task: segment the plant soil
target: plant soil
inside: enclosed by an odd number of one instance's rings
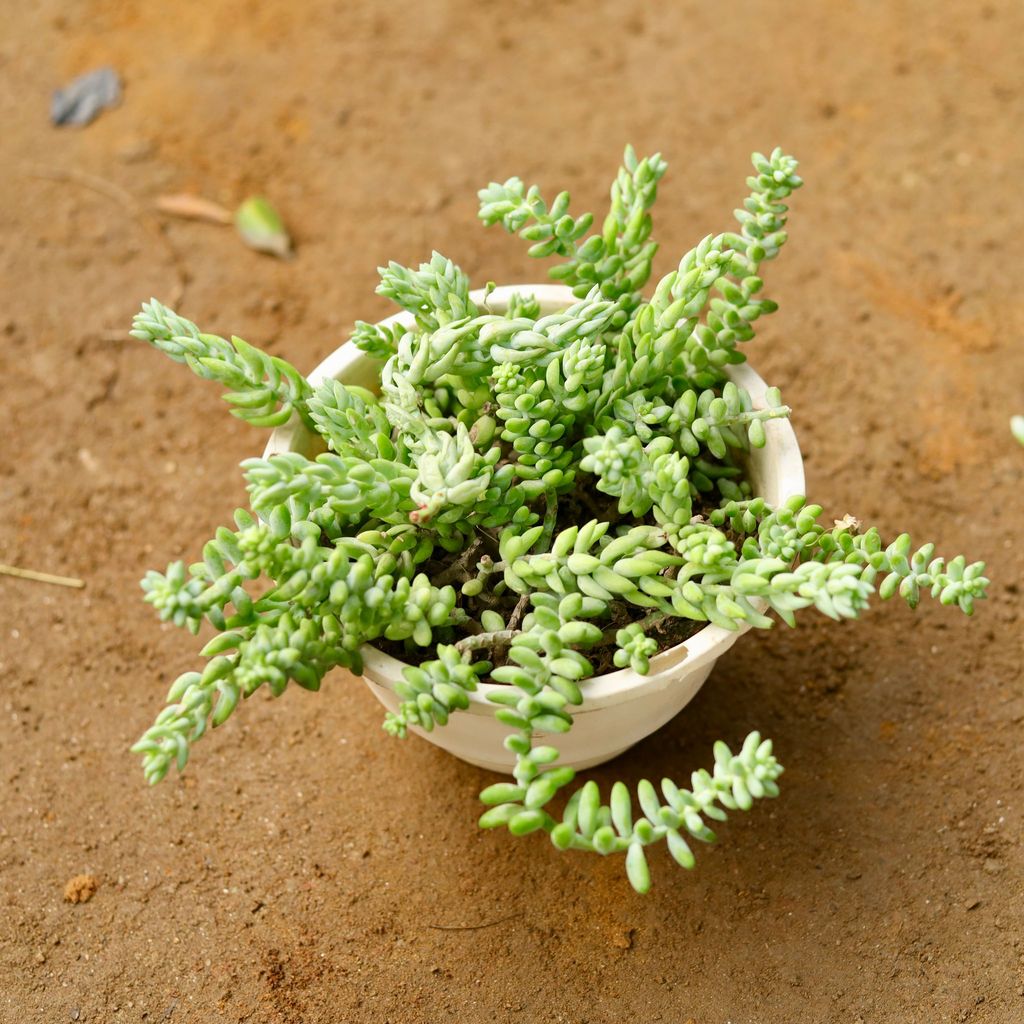
[[[1021,625],[1023,451],[1008,434],[1008,416],[1024,407],[1024,305],[1006,275],[1024,264],[1022,6],[1014,0],[858,5],[760,5],[519,2],[498,7],[461,0],[393,8],[371,3],[181,1],[176,4],[43,0],[7,6],[0,44],[4,216],[0,233],[0,562],[87,581],[82,590],[0,575],[0,1022],[125,1022],[654,1024],[1016,1024],[1024,1018],[1024,640]],[[780,799],[723,822],[691,873],[656,853],[652,896],[634,895],[616,858],[557,853],[544,839],[478,831],[476,793],[494,778],[419,740],[393,741],[380,730],[381,708],[361,683],[335,671],[317,695],[293,687],[276,703],[262,692],[199,745],[186,773],[149,790],[128,747],[151,722],[173,677],[197,664],[197,638],[158,623],[136,585],[147,567],[192,557],[245,494],[237,463],[262,449],[265,437],[229,416],[216,390],[125,335],[134,311],[153,294],[214,332],[236,333],[310,369],[344,338],[351,322],[391,312],[374,293],[376,264],[425,260],[436,246],[479,283],[541,280],[522,243],[477,224],[473,190],[513,174],[573,193],[575,210],[598,209],[625,142],[671,160],[655,213],[658,276],[700,236],[727,227],[752,150],[781,144],[799,156],[807,186],[794,197],[790,245],[766,271],[766,293],[783,304],[748,349],[754,366],[793,406],[812,496],[829,510],[990,562],[992,595],[971,620],[926,601],[916,614],[893,602],[848,625],[804,615],[800,626],[744,636],[679,718],[594,776],[600,781],[677,778],[710,761],[712,741],[763,729],[787,767]],[[186,193],[234,208],[249,194],[267,195],[297,243],[288,263],[247,250],[229,226],[155,217],[156,199]],[[49,125],[50,90],[97,66],[113,66],[124,79],[123,103],[80,130]],[[64,886],[80,874],[99,883],[88,902],[65,902]]]

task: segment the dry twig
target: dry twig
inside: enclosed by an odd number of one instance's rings
[[[61,576],[22,568],[10,565],[0,564],[0,575],[4,575],[73,588],[81,588],[85,587],[85,581],[77,578]]]
[[[448,926],[431,924],[427,924],[426,927],[436,930],[447,931],[470,931],[486,929],[519,917],[523,916],[522,912],[518,912],[496,920],[478,925],[456,926]]]

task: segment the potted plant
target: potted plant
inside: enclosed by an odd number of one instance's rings
[[[740,347],[775,304],[761,296],[761,268],[785,243],[786,199],[802,183],[790,156],[755,154],[737,230],[705,238],[643,298],[655,250],[649,212],[666,165],[659,155],[640,160],[628,147],[601,231],[591,233],[592,216],[572,216],[564,191],[549,205],[516,177],[480,191],[480,218],[531,241],[531,256],[561,258],[550,275],[562,284],[471,291],[465,273],[438,254],[414,271],[393,263],[381,271],[380,291],[405,311],[379,325],[358,322],[352,339],[309,376],[244,342],[207,334],[154,300],[144,305],[131,333],[228,388],[233,413],[257,426],[276,428],[264,456],[242,463],[252,503],[204,547],[202,561],[146,574],[142,589],[163,618],[197,632],[205,619],[217,632],[204,648],[205,668],[178,677],[156,722],[135,745],[151,783],[186,763],[193,743],[263,686],[278,697],[291,681],[314,691],[334,666],[364,674],[388,709],[384,729],[396,738],[418,731],[474,763],[511,770],[511,780],[485,787],[480,825],[521,835],[544,830],[557,848],[624,854],[629,882],[642,893],[651,886],[645,847],[663,840],[682,867],[694,865],[688,839],[713,840],[707,822],[779,792],[771,742],[751,733],[736,752],[716,742],[713,770],[693,773],[689,787],[614,784],[607,804],[591,780],[554,810],[579,768],[607,759],[659,726],[690,699],[721,652],[747,627],[766,628],[811,606],[836,619],[857,617],[873,593],[917,604],[922,589],[969,614],[986,589],[983,564],[937,558],[931,543],[914,551],[906,533],[888,545],[850,516],[826,526],[804,496],[800,456],[779,393],[746,367]]]

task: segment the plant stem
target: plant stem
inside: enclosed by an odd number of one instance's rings
[[[789,417],[791,413],[791,407],[787,406],[780,406],[770,409],[754,409],[738,414],[732,418],[732,424],[747,424],[757,419],[764,420]]]
[[[521,620],[529,603],[529,595],[523,594],[520,598],[510,617],[508,624],[508,629],[518,629]]]
[[[668,614],[657,611],[649,614],[642,619],[630,624],[639,626],[644,630],[661,622],[671,617]],[[616,635],[621,627],[618,627],[605,631],[602,637],[602,643],[615,641]]]
[[[494,645],[506,646],[512,643],[517,636],[521,635],[522,630],[509,628],[498,631],[488,632],[466,637],[459,641],[454,646],[459,652],[463,653],[483,647]]]
[[[435,586],[441,586],[458,581],[464,583],[469,576],[469,566],[475,554],[483,545],[483,541],[476,537],[473,541],[457,559],[433,581]]]
[[[557,520],[558,500],[557,493],[552,491],[545,491],[546,509],[543,524],[543,531],[539,540],[538,550],[549,551]]]

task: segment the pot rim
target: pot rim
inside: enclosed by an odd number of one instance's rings
[[[684,661],[688,671],[720,657],[750,625],[743,622],[733,631],[709,622],[685,641],[661,652],[651,659],[651,671],[645,676],[627,668],[593,677],[583,682],[584,702],[573,715],[640,696],[640,692],[664,689],[677,675],[673,670]],[[773,500],[777,505],[794,495],[804,493],[805,485],[802,456],[789,418],[766,421],[767,442],[764,451],[774,456],[780,492]],[[379,385],[379,363],[349,342],[345,342],[326,358],[306,377],[313,386],[331,378],[370,387],[375,381]],[[503,313],[513,293],[532,294],[540,301],[543,313],[559,311],[577,300],[568,286],[545,284],[500,285],[489,293],[483,288],[469,293],[479,306]],[[361,649],[365,673],[379,679],[398,680],[408,664],[366,643]],[[263,457],[296,450],[311,433],[295,416],[271,433]],[[728,366],[725,371],[731,380],[749,392],[756,405],[763,400],[767,384],[746,362]],[[502,684],[484,683],[468,695],[473,709],[492,713],[494,705],[486,699],[488,692],[507,689]],[[383,326],[413,326],[414,316],[404,310],[378,322]]]

